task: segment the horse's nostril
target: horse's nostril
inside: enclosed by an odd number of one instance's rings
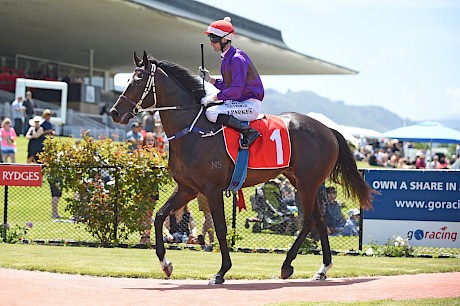
[[[118,116],[119,115],[117,110],[115,108],[111,108],[110,111],[110,115],[113,116]]]

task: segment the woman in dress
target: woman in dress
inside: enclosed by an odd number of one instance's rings
[[[42,152],[42,142],[41,138],[44,132],[43,127],[40,126],[42,119],[40,116],[36,116],[29,121],[30,128],[28,130],[25,137],[29,140],[28,147],[27,163],[37,163],[38,158],[37,153]]]

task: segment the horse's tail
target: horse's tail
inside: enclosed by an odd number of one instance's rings
[[[338,131],[331,129],[335,135],[339,145],[339,154],[334,168],[330,176],[333,182],[338,183],[343,186],[346,196],[355,198],[355,199],[359,200],[360,206],[365,209],[369,209],[372,208],[372,203],[373,194],[377,192],[370,188],[361,175],[358,170],[352,153],[344,137]]]

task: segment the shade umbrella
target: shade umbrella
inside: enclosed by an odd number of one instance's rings
[[[455,143],[460,144],[460,131],[447,127],[435,121],[427,121],[421,123],[409,126],[399,128],[382,133],[381,137],[385,138],[396,139],[403,141],[423,142],[448,143]]]
[[[397,139],[402,141],[425,142],[430,142],[430,157],[432,153],[432,146],[433,142],[438,143],[455,143],[460,144],[460,131],[447,127],[435,121],[427,121],[418,124],[399,128],[382,133],[381,137],[393,139]]]

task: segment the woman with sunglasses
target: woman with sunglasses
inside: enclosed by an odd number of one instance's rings
[[[209,106],[206,111],[206,115],[209,121],[228,126],[243,134],[243,139],[241,145],[242,148],[247,148],[261,135],[258,131],[242,123],[241,121],[251,121],[256,120],[260,112],[261,102],[264,96],[264,88],[258,72],[249,57],[241,50],[232,46],[232,40],[235,34],[234,28],[230,21],[230,16],[210,24],[206,32],[210,40],[211,45],[215,52],[220,52],[222,60],[221,65],[222,78],[215,78],[211,77],[209,71],[199,66],[199,74],[201,78],[215,86],[220,92],[215,95],[204,97],[200,102],[205,106]],[[213,105],[216,101],[223,101],[223,104]]]

